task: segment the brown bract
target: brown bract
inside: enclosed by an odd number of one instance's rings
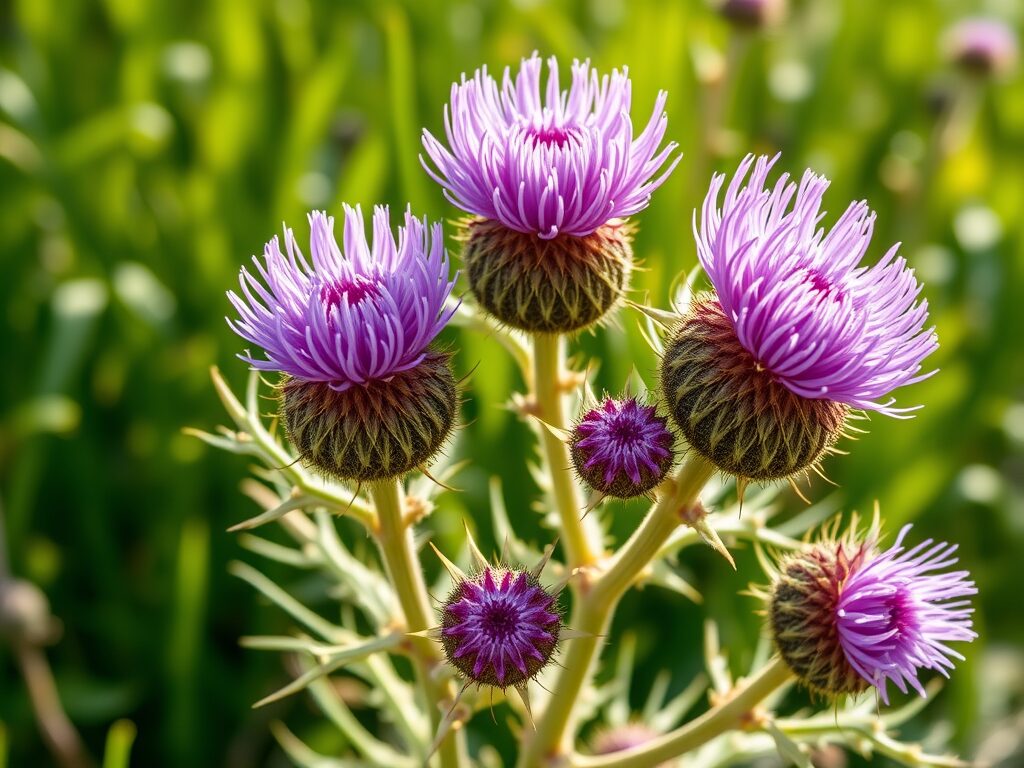
[[[385,380],[376,380],[338,392],[323,382],[310,382],[288,377],[280,386],[282,418],[289,438],[299,452],[303,462],[334,478],[364,482],[398,477],[425,463],[442,445],[454,426],[459,400],[458,390],[450,367],[448,354],[431,352],[417,367],[396,374]]]
[[[813,692],[830,697],[860,693],[870,685],[848,662],[839,639],[836,618],[836,610],[842,587],[851,574],[862,566],[873,545],[870,541],[858,543],[849,538],[822,542],[806,550],[788,555],[779,565],[779,576],[772,588],[768,609],[769,625],[778,651],[800,682]]]
[[[503,323],[527,332],[566,333],[583,329],[599,321],[618,301],[626,289],[632,266],[632,227],[619,220],[613,220],[589,235],[581,237],[561,235],[547,241],[534,234],[515,231],[496,221],[477,218],[465,221],[463,256],[471,289],[479,304]]]
[[[661,378],[668,409],[692,448],[722,471],[747,480],[761,481],[783,479],[812,467],[842,434],[849,407],[826,399],[810,399],[796,395],[766,371],[740,343],[731,324],[714,294],[705,294],[698,297],[671,336],[662,361]]]

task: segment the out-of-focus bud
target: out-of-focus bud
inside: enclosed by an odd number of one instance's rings
[[[740,27],[756,29],[777,23],[785,17],[787,10],[787,0],[724,0],[718,7],[720,13],[732,23]]]
[[[945,37],[946,54],[950,61],[965,71],[978,76],[1003,76],[1012,72],[1017,64],[1019,52],[1017,36],[1012,28],[1003,21],[993,18],[974,17],[961,20],[950,28]]]
[[[23,643],[31,645],[43,645],[53,640],[58,631],[58,621],[51,615],[49,603],[44,593],[32,583],[18,579],[0,580],[0,638],[13,643]]]

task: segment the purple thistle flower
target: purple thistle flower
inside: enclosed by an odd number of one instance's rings
[[[486,566],[478,575],[458,582],[445,602],[442,613],[441,640],[448,660],[473,682],[501,687],[522,685],[546,665],[554,651],[559,638],[561,619],[556,597],[545,591],[534,575],[524,569],[511,570]]]
[[[589,485],[602,493],[620,498],[630,498],[645,493],[658,484],[666,475],[674,460],[674,439],[667,427],[667,419],[657,415],[655,407],[641,405],[634,397],[619,401],[607,397],[603,404],[588,411],[575,426],[570,437],[571,455],[577,471]]]
[[[874,267],[859,266],[871,239],[875,216],[864,201],[852,203],[828,234],[820,226],[822,197],[830,181],[807,170],[798,185],[785,174],[770,188],[766,186],[768,173],[778,158],[746,156],[729,184],[721,210],[717,202],[726,177],[715,175],[703,206],[699,230],[694,220],[699,259],[714,286],[720,305],[733,325],[738,341],[759,366],[800,398],[824,399],[897,417],[912,408],[893,408],[892,389],[926,379],[932,372],[920,374],[923,359],[938,347],[933,329],[923,329],[928,316],[926,301],[916,302],[921,287],[894,245]]]
[[[972,17],[960,20],[949,29],[945,38],[945,44],[947,55],[953,62],[970,71],[982,74],[1006,74],[1014,69],[1018,56],[1018,40],[1013,28],[1000,19],[981,17]]]
[[[423,161],[426,171],[444,188],[446,197],[457,207],[486,219],[497,220],[510,229],[548,239],[564,234],[577,237],[589,235],[612,219],[628,217],[646,207],[652,194],[674,169],[679,157],[655,178],[677,145],[673,142],[658,150],[668,123],[663,110],[667,94],[659,92],[650,122],[636,138],[630,114],[631,84],[625,69],[600,77],[587,61],[572,65],[572,84],[567,92],[560,89],[557,59],[550,57],[548,82],[541,91],[542,61],[536,53],[524,61],[514,80],[506,67],[501,88],[485,67],[476,71],[472,79],[453,84],[450,104],[445,113],[445,132],[450,149],[425,130],[422,143],[436,170]]]
[[[836,611],[838,636],[847,661],[867,681],[878,689],[882,701],[888,705],[887,682],[892,681],[901,692],[906,693],[910,684],[922,697],[925,691],[918,678],[918,669],[934,669],[947,677],[954,665],[950,658],[963,660],[963,656],[947,646],[949,641],[972,641],[977,635],[972,629],[970,600],[960,599],[976,594],[977,590],[967,571],[937,572],[955,564],[958,560],[952,556],[957,547],[944,542],[933,544],[931,538],[906,551],[902,544],[911,524],[902,529],[893,546],[852,572],[841,589]]]
[[[391,230],[387,207],[374,208],[372,246],[366,240],[362,211],[346,205],[342,250],[334,237],[334,219],[321,212],[309,213],[311,265],[301,251],[290,228],[284,229],[286,255],[281,253],[277,236],[265,245],[263,260],[253,257],[257,276],[242,268],[240,278],[242,296],[230,291],[228,295],[240,318],[228,323],[239,336],[265,349],[266,359],[258,359],[247,354],[240,356],[258,370],[280,371],[302,381],[326,383],[340,393],[355,385],[382,380],[418,366],[426,357],[427,347],[455,312],[444,305],[454,287],[440,224],[416,219],[408,209],[396,240]]]

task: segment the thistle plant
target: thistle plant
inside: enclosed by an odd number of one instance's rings
[[[425,167],[451,202],[469,214],[457,233],[470,292],[457,300],[441,227],[407,214],[395,237],[386,208],[375,209],[370,242],[359,210],[346,207],[340,247],[329,215],[310,213],[308,257],[291,230],[271,242],[230,298],[236,314],[227,322],[253,349],[239,355],[253,369],[245,399],[238,399],[215,370],[214,381],[235,426],[201,438],[263,464],[244,489],[264,511],[236,526],[249,550],[284,564],[321,572],[331,584],[332,620],[246,564],[234,571],[296,620],[294,635],[242,639],[247,647],[294,653],[296,678],[260,704],[305,691],[347,739],[352,755],[319,755],[279,725],[279,743],[298,765],[459,766],[498,764],[473,718],[506,701],[514,713],[515,766],[590,768],[737,765],[771,753],[806,767],[813,749],[832,744],[918,766],[961,764],[899,740],[892,730],[917,712],[918,702],[890,708],[889,682],[902,693],[935,690],[928,670],[949,676],[972,631],[969,573],[952,569],[954,545],[911,542],[908,525],[886,549],[880,515],[868,531],[843,530],[828,496],[784,523],[780,482],[814,471],[864,412],[909,417],[892,393],[934,373],[925,361],[937,344],[920,284],[895,247],[869,260],[874,213],[856,201],[826,230],[821,207],[828,180],[810,171],[792,183],[780,158],[747,157],[729,182],[715,175],[695,223],[695,250],[710,290],[695,293],[696,273],[669,309],[628,301],[633,235],[653,194],[680,160],[666,134],[663,92],[643,130],[634,131],[627,71],[601,76],[587,63],[574,62],[569,90],[563,90],[554,58],[541,91],[542,61],[536,54],[498,84],[483,68],[454,86],[445,117],[446,144],[424,131]],[[672,668],[665,668],[642,711],[630,711],[628,639],[611,662],[606,651],[615,609],[640,584],[667,586],[682,600],[701,598],[675,567],[691,546],[710,546],[731,566],[736,543],[751,543],[767,574],[748,605],[766,616],[752,667],[734,680],[711,622],[704,626],[707,671],[669,700]],[[435,341],[446,325],[477,333],[510,351],[528,387],[509,398],[539,442],[539,460],[524,456],[538,482],[545,535],[532,541],[518,533],[525,511],[507,509],[496,477],[488,507],[467,510],[465,550],[423,553],[431,512],[473,450],[455,432],[461,396],[448,349]],[[566,356],[578,333],[619,313],[643,322],[661,362],[656,382],[616,382],[624,395],[593,397],[595,362]],[[335,673],[358,677],[371,688],[381,727],[370,729],[329,681]],[[626,541],[614,541],[606,528],[624,498],[648,498],[649,510]],[[791,684],[811,690],[814,708],[785,715]],[[470,531],[488,518],[498,556],[486,557]],[[287,547],[247,532],[274,522],[295,544]],[[276,413],[264,416],[265,396],[276,402]],[[688,719],[706,692],[709,706]]]

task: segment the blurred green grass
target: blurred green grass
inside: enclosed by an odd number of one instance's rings
[[[1024,689],[993,691],[981,661],[987,649],[1022,648],[1024,617],[1017,607],[1024,545],[1024,268],[1020,211],[1024,209],[1024,78],[981,88],[964,140],[941,166],[929,161],[940,97],[964,86],[942,61],[938,39],[951,21],[983,7],[977,3],[898,0],[796,0],[786,26],[739,42],[708,4],[694,0],[582,0],[505,2],[242,0],[172,3],[165,0],[20,0],[0,7],[0,243],[6,374],[0,381],[0,478],[13,569],[43,587],[66,627],[62,641],[49,651],[67,709],[99,754],[112,721],[125,717],[137,726],[133,765],[280,765],[266,722],[281,716],[308,741],[329,750],[334,740],[301,697],[255,713],[248,707],[286,674],[277,658],[238,649],[239,635],[282,630],[288,624],[226,573],[226,562],[243,554],[226,527],[254,512],[237,490],[246,462],[207,449],[179,430],[224,422],[207,375],[215,363],[238,385],[245,377],[239,344],[222,321],[239,266],[286,222],[302,232],[307,209],[382,202],[449,219],[457,214],[418,166],[419,130],[439,131],[451,81],[483,64],[496,72],[534,50],[631,69],[637,114],[645,114],[659,88],[669,90],[669,132],[687,156],[640,220],[636,250],[645,263],[635,287],[666,307],[674,275],[696,263],[689,220],[714,168],[727,169],[743,152],[780,150],[790,172],[811,165],[834,179],[827,201],[834,215],[852,198],[866,198],[879,213],[872,258],[897,239],[922,276],[940,338],[939,375],[901,395],[927,407],[911,422],[874,418],[867,434],[826,465],[848,509],[868,510],[877,498],[891,528],[913,519],[927,535],[956,539],[978,581],[980,639],[931,714],[951,718],[957,748],[973,750],[993,720],[1020,707]],[[451,335],[461,372],[473,370],[460,451],[471,444],[474,461],[435,520],[440,536],[458,538],[457,515],[472,514],[486,533],[486,476],[500,473],[524,527],[535,530],[530,479],[514,459],[530,450],[527,432],[500,406],[517,383],[511,363],[484,338]],[[616,625],[640,636],[640,689],[665,665],[678,671],[678,684],[698,666],[701,610],[652,591],[627,606]],[[714,562],[699,555],[690,566],[724,632],[749,647],[758,627],[751,600],[735,596],[757,572],[747,552],[739,576],[723,576]],[[47,763],[10,656],[0,647],[0,741],[9,744],[11,767]],[[600,384],[617,391],[634,366],[649,380],[655,363],[626,311],[618,331],[583,337],[580,346],[601,360]],[[727,51],[736,65],[717,112],[706,86]],[[639,511],[629,507],[614,520],[620,535],[634,525]],[[295,590],[315,593],[317,585],[280,572]],[[1019,17],[1023,9],[1006,0],[985,7]],[[717,114],[727,130],[706,151]],[[819,480],[809,492],[818,499],[832,490]]]

